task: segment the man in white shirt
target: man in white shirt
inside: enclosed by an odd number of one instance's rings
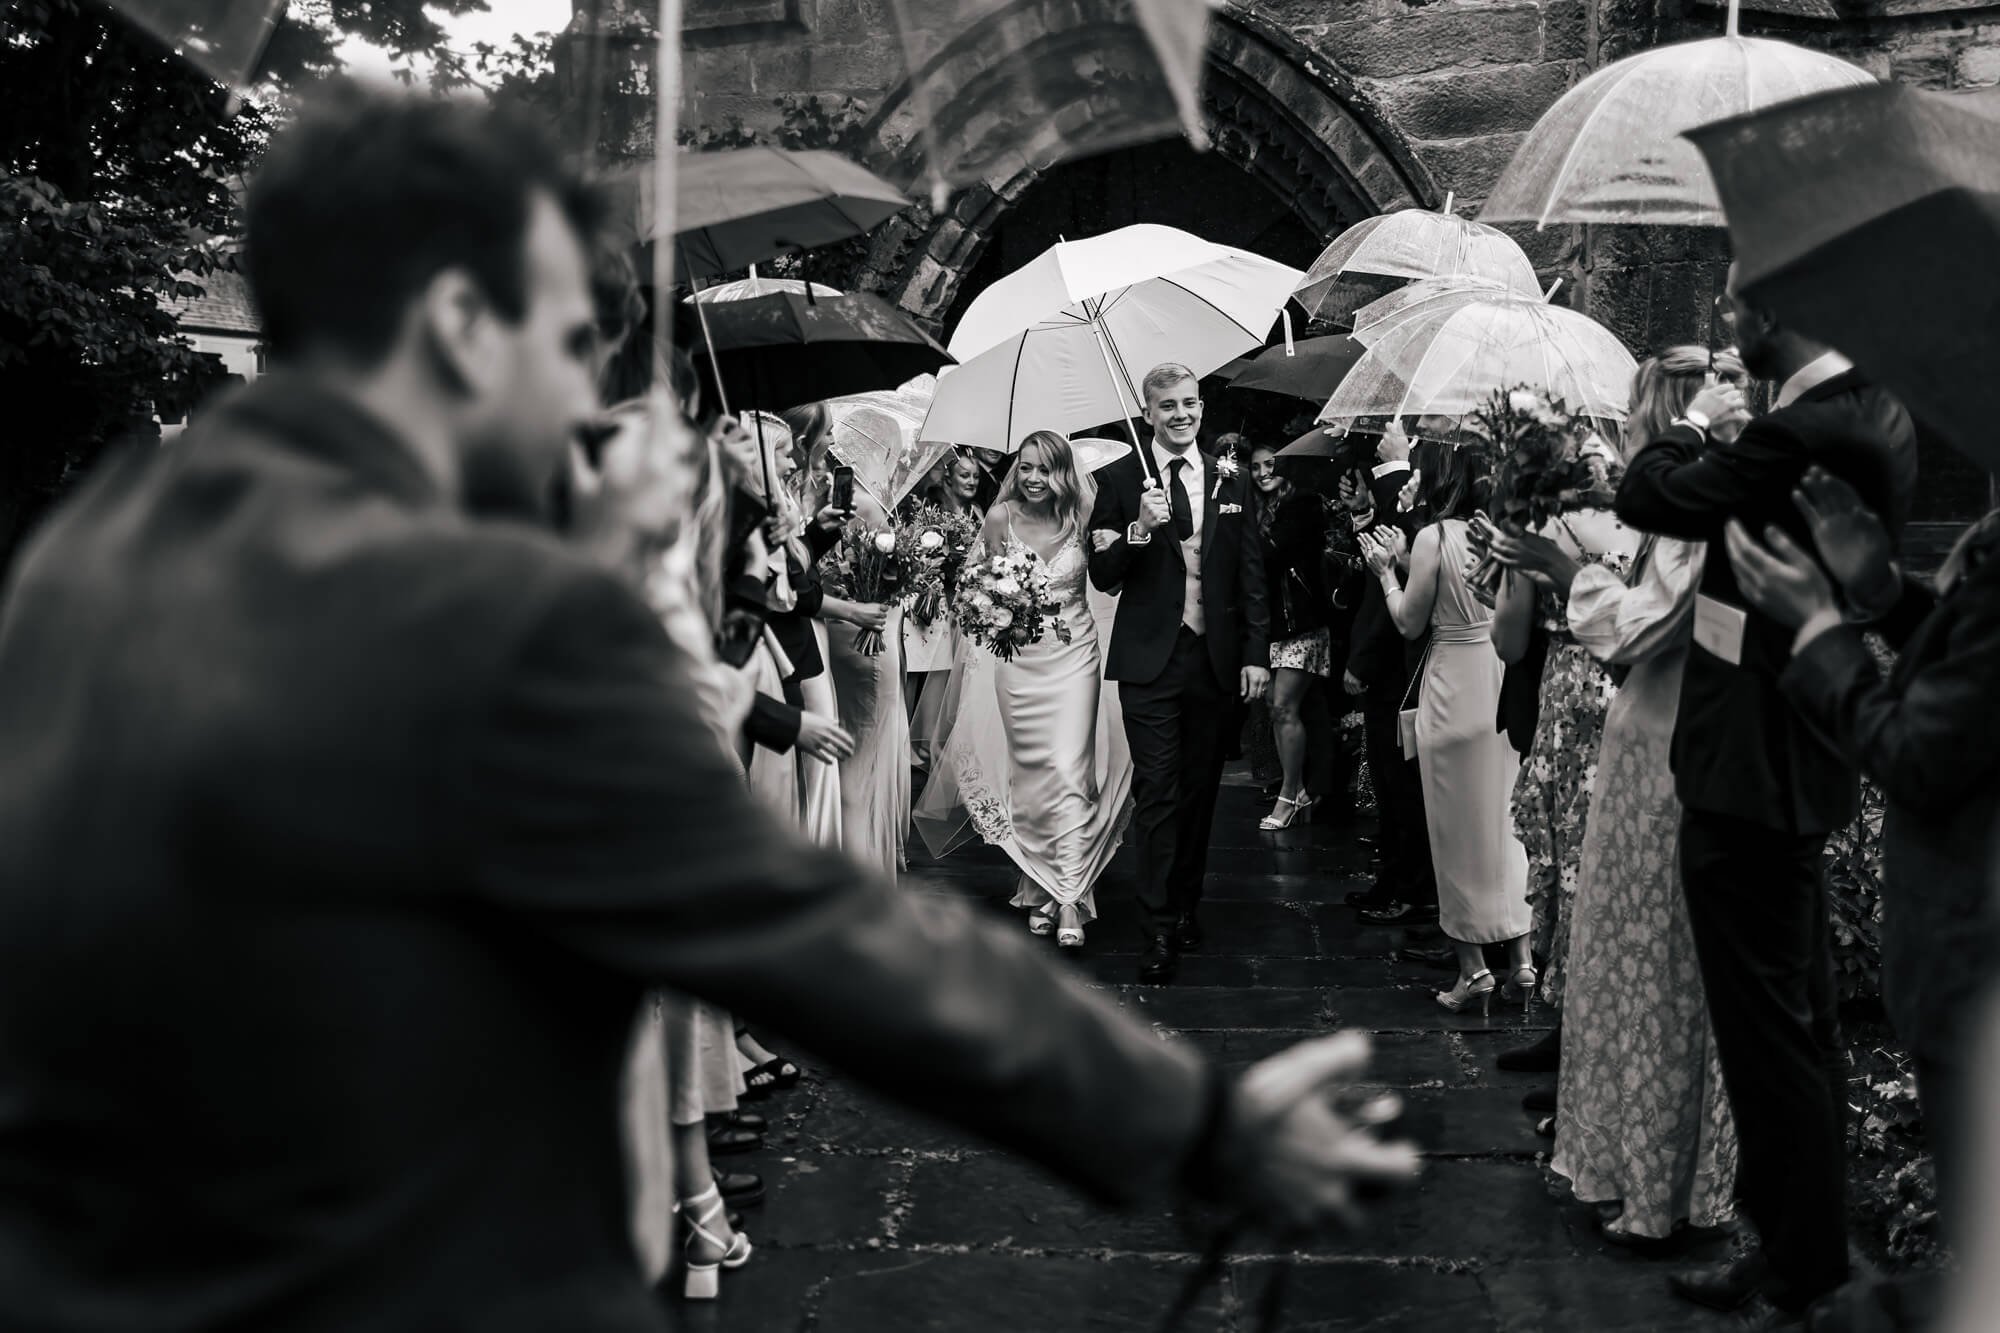
[[[1230,733],[1240,722],[1240,701],[1261,697],[1268,685],[1268,629],[1261,542],[1248,513],[1248,481],[1233,459],[1210,459],[1195,446],[1203,412],[1198,383],[1187,367],[1167,364],[1148,372],[1141,387],[1153,436],[1144,456],[1129,454],[1099,470],[1091,528],[1110,537],[1093,543],[1089,572],[1098,589],[1122,594],[1106,662],[1106,677],[1117,681],[1135,770],[1133,838],[1139,849],[1138,885],[1145,937],[1139,980],[1159,984],[1172,980],[1180,951],[1199,947],[1203,937],[1197,914],[1215,800]]]

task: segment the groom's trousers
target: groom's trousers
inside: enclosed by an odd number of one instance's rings
[[[1120,684],[1120,700],[1133,766],[1133,836],[1138,856],[1137,880],[1142,929],[1148,937],[1170,933],[1177,915],[1194,911],[1200,902],[1212,821],[1228,737],[1240,717],[1236,694],[1219,682],[1204,638],[1182,625],[1164,671],[1153,682]]]
[[[1772,1274],[1767,1295],[1784,1309],[1799,1309],[1841,1284],[1848,1276],[1845,1123],[1847,1060],[1839,1034],[1829,912],[1823,877],[1824,836],[1788,833],[1733,816],[1688,808],[1683,811],[1679,845],[1682,879],[1716,1047],[1740,1142],[1737,1194],[1759,1233]]]

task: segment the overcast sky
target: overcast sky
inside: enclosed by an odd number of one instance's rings
[[[442,20],[453,47],[469,54],[474,43],[485,41],[501,47],[514,33],[558,32],[568,24],[572,10],[571,0],[488,0],[489,11]],[[387,53],[352,38],[339,48],[350,74],[358,78],[387,78],[393,65]]]

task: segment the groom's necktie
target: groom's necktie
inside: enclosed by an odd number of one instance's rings
[[[1170,464],[1169,501],[1174,530],[1179,541],[1186,542],[1193,536],[1193,520],[1189,496],[1183,481],[1183,472],[1187,465],[1187,459],[1175,459]]]

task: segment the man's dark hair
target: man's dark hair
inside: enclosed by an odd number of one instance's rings
[[[408,305],[438,272],[454,265],[469,271],[503,318],[520,319],[526,312],[525,240],[534,196],[544,193],[559,205],[587,243],[598,223],[601,205],[579,176],[568,169],[544,128],[519,113],[427,98],[348,94],[309,113],[276,140],[251,184],[246,207],[246,268],[271,354],[286,359],[317,343],[372,365],[387,353]]]

